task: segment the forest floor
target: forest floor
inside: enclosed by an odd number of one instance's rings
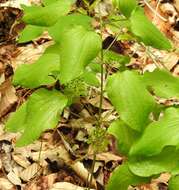
[[[87,142],[88,129],[93,127],[95,121],[93,115],[98,114],[99,94],[98,89],[92,89],[88,97],[82,98],[68,109],[66,109],[60,123],[56,129],[47,131],[40,138],[32,144],[21,148],[17,148],[13,145],[20,134],[10,133],[4,130],[4,125],[11,113],[15,111],[18,106],[27,99],[32,92],[30,89],[16,88],[11,83],[14,71],[20,64],[30,64],[37,60],[44,51],[52,42],[51,38],[47,34],[43,34],[40,38],[28,43],[22,44],[17,44],[18,35],[25,24],[16,22],[23,14],[19,4],[41,3],[36,0],[31,1],[25,0],[0,0],[0,120],[0,190],[13,190],[17,189],[34,190],[84,190],[88,183],[87,181],[92,163],[93,159],[92,152]],[[163,65],[175,75],[179,75],[179,1],[161,1],[157,11],[160,16],[156,16],[155,12],[157,4],[154,0],[150,2],[150,6],[144,4],[145,13],[174,44],[176,48],[175,52],[171,52],[159,51],[152,49],[152,57],[146,56],[146,52],[135,44],[121,41],[116,41],[111,48],[119,53],[132,55],[132,59],[128,67],[140,69],[143,72],[149,70],[154,70],[158,64]],[[125,158],[117,154],[113,137],[110,137],[112,142],[104,152],[97,154],[92,180],[91,189],[103,190],[107,182],[111,173]],[[150,184],[136,188],[142,190],[166,190],[169,174],[162,174],[161,177],[155,180]],[[108,99],[104,99],[102,109],[103,110],[102,117],[108,123],[116,118],[115,113]],[[105,43],[109,45],[112,32],[107,27],[104,33]],[[179,104],[173,100],[160,99],[159,101],[164,104]]]

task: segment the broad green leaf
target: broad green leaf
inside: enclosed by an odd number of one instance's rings
[[[59,70],[59,56],[56,54],[43,54],[35,63],[31,64],[24,64],[17,68],[17,69],[15,72],[13,79],[13,83],[14,85],[18,85],[29,88],[34,88],[38,87],[42,85],[47,85],[51,84],[56,81],[55,80],[53,77],[54,76],[50,76],[53,71]]]
[[[47,47],[44,53],[45,54],[58,54],[56,55],[60,56],[60,45],[57,43],[56,43],[52,45],[48,47]]]
[[[137,132],[133,130],[129,127],[123,122],[121,120],[117,120],[113,122],[108,129],[108,133],[113,135],[117,139],[118,151],[123,154],[127,155],[130,149],[130,148],[135,141],[136,141],[139,136],[139,134]]]
[[[61,37],[67,30],[72,28],[78,25],[82,26],[86,29],[87,29],[91,30],[92,28],[91,24],[92,20],[92,18],[88,16],[80,14],[72,14],[70,15],[64,16],[59,18],[57,23],[54,25],[50,27],[49,27],[48,31],[51,37],[57,42],[61,42]]]
[[[116,7],[117,5],[122,14],[126,16],[127,18],[130,17],[132,11],[136,8],[138,1],[136,0],[113,0],[114,2],[115,5],[116,3]]]
[[[146,17],[143,11],[139,8],[138,8],[133,11],[130,18],[131,23],[131,27],[132,33],[136,36],[146,45],[151,46],[158,49],[168,50],[172,48],[170,41],[157,29],[155,25],[153,25],[151,21]]]
[[[169,71],[157,69],[152,72],[145,72],[143,78],[144,83],[145,81],[146,86],[150,87],[151,90],[158,96],[165,98],[170,98],[175,97],[179,98],[179,78],[177,77],[172,76],[172,75]]]
[[[26,112],[27,104],[26,102],[22,104],[15,112],[10,115],[10,117],[5,125],[6,130],[9,131],[14,132],[18,132],[24,130],[25,125],[24,125],[26,118]]]
[[[62,1],[60,0],[43,0],[43,4],[46,6],[48,6],[59,1]],[[65,0],[68,1],[72,3],[76,2],[74,1],[76,0]]]
[[[88,65],[91,70],[96,73],[101,73],[101,64],[95,59]]]
[[[28,6],[23,6],[24,10],[24,14],[23,18],[22,18],[25,23],[28,24],[42,26],[50,26],[56,23],[60,17],[66,15],[70,10],[71,6],[71,2],[66,0],[61,0],[46,7],[37,6],[33,6],[27,7]]]
[[[168,186],[168,190],[175,190],[179,189],[179,175],[174,175],[176,176],[172,176],[169,181]]]
[[[96,73],[87,71],[82,75],[83,80],[84,78],[84,83],[85,81],[88,85],[98,87],[100,86],[100,83],[97,77],[96,78]]]
[[[50,91],[45,89],[39,89],[31,95],[27,102],[26,113],[26,119],[24,123],[25,127],[24,132],[16,144],[18,146],[24,146],[29,144],[40,137],[41,133],[48,129],[52,129],[52,128],[56,127],[60,117],[60,115],[62,112],[67,103],[67,98],[57,90]],[[21,125],[21,122],[20,125],[17,121],[16,126]],[[14,127],[13,125],[12,128]]]
[[[150,179],[149,178],[145,178],[134,175],[129,169],[128,167],[128,163],[127,162],[123,164],[122,165],[117,167],[112,174],[106,188],[108,190],[128,190],[129,185],[133,185],[135,186],[140,184],[144,184],[150,181]]]
[[[179,110],[176,108],[169,108],[165,110],[164,115],[159,121],[158,121],[153,122],[147,126],[142,135],[140,139],[132,146],[130,151],[130,155],[139,155],[150,156],[158,154],[162,151],[163,148],[170,145],[175,146],[179,144]]]
[[[64,42],[60,44],[61,51],[60,54],[60,74],[59,79],[62,84],[67,83],[72,80],[78,77],[82,74],[83,74],[85,68],[98,54],[101,49],[102,42],[100,36],[94,32],[86,30],[86,29],[81,26],[77,26],[69,30],[67,30],[61,37],[61,41]]]
[[[137,73],[130,71],[126,71],[124,72],[115,74],[110,77],[109,78],[107,84],[107,88],[106,88],[109,98],[119,114],[121,119],[130,127],[135,130],[140,131],[142,131],[148,123],[149,119],[149,115],[153,109],[155,105],[155,102],[153,98],[148,92],[142,82],[139,75]]]
[[[61,0],[43,0],[43,4],[46,6],[48,6]]]
[[[104,61],[105,63],[109,63],[110,64],[112,62],[116,62],[120,64],[126,64],[130,62],[130,57],[118,54],[112,51],[105,51],[104,56]]]
[[[179,151],[176,151],[175,147],[167,147],[159,154],[155,156],[147,157],[140,157],[134,158],[129,159],[129,167],[131,171],[135,174],[139,176],[147,177],[165,172],[169,172],[170,173],[175,174],[179,173]],[[153,134],[152,132],[151,137]]]
[[[27,42],[32,40],[40,36],[43,32],[44,28],[42,27],[30,25],[27,25],[25,28],[20,34],[18,42],[21,43]]]

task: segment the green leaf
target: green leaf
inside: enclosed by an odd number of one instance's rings
[[[83,74],[85,68],[98,54],[101,49],[102,42],[100,36],[94,32],[90,31],[88,31],[84,28],[81,26],[77,26],[67,31],[61,36],[61,41],[64,42],[60,44],[61,51],[60,54],[61,55],[60,60],[60,74],[59,79],[62,84],[67,83],[72,80],[78,77],[82,74]]]
[[[56,54],[43,54],[35,63],[31,64],[24,64],[17,68],[17,69],[15,72],[13,79],[13,83],[14,85],[18,85],[29,88],[34,88],[38,87],[42,85],[47,85],[51,84],[56,81],[55,80],[50,74],[54,71],[59,70],[59,56]]]
[[[26,102],[22,104],[16,111],[17,112],[12,113],[10,116],[10,117],[5,125],[6,130],[9,131],[14,132],[18,132],[24,130],[25,125],[24,125],[26,117],[26,112],[27,104]]]
[[[88,65],[91,70],[96,73],[101,73],[101,64],[95,59]]]
[[[91,22],[92,22],[92,18],[88,16],[80,14],[73,14],[65,16],[59,18],[57,23],[53,26],[49,27],[48,31],[51,37],[57,42],[61,42],[61,37],[67,30],[72,28],[78,25],[81,26],[83,26],[85,29],[90,30],[92,29]]]
[[[172,46],[169,40],[157,29],[155,25],[153,25],[151,21],[146,17],[143,11],[139,8],[136,8],[132,13],[130,19],[131,23],[131,27],[132,33],[136,36],[146,45],[151,46],[158,49],[166,50],[170,50],[172,47]]]
[[[136,7],[138,3],[137,0],[116,0],[116,5],[117,3],[118,7],[122,14],[126,16],[127,18],[130,17],[130,16],[132,12]]]
[[[98,87],[100,86],[100,83],[97,77],[96,78],[96,73],[87,71],[82,75],[83,80],[84,78],[84,83],[85,81],[88,85]]]
[[[179,98],[179,87],[178,89],[179,83],[179,78],[177,77],[172,76],[172,75],[169,71],[157,69],[152,72],[145,72],[143,78],[144,83],[145,81],[146,86],[150,87],[151,90],[158,96],[165,98],[170,98],[175,97]]]
[[[150,179],[148,178],[143,178],[135,175],[130,171],[128,167],[128,163],[127,162],[123,164],[122,165],[117,167],[112,174],[106,188],[108,190],[128,190],[129,185],[133,185],[135,186],[137,185],[146,183],[150,181]]]
[[[155,105],[155,102],[153,98],[148,92],[140,79],[140,77],[137,73],[130,71],[126,71],[124,72],[115,74],[110,77],[109,78],[107,84],[107,88],[106,88],[109,98],[119,114],[121,119],[130,127],[135,130],[140,131],[142,131],[148,123],[149,119],[149,115],[153,109]]]
[[[159,154],[155,156],[147,157],[140,156],[136,158],[132,157],[133,158],[129,159],[129,167],[131,171],[135,174],[139,176],[147,177],[165,172],[169,172],[170,173],[175,174],[179,173],[179,151],[176,151],[175,147],[167,147]],[[151,137],[153,135],[152,133]]]
[[[130,149],[130,148],[135,141],[136,141],[139,136],[139,134],[137,133],[129,127],[122,121],[121,120],[117,120],[113,122],[108,129],[108,133],[113,135],[117,139],[118,151],[123,154],[126,155],[127,155]]]
[[[109,63],[110,64],[112,62],[118,62],[120,64],[126,64],[130,62],[130,57],[118,54],[112,51],[105,51],[104,56],[104,61],[105,63]]]
[[[27,42],[32,40],[40,36],[43,32],[44,28],[42,27],[30,25],[27,25],[25,28],[20,34],[18,42],[21,43]]]
[[[132,146],[130,151],[130,155],[139,155],[150,156],[158,154],[162,151],[163,148],[170,145],[175,146],[179,144],[179,110],[175,108],[169,108],[165,110],[164,115],[159,121],[152,122],[152,123],[148,125],[146,129],[144,131],[140,139]]]
[[[43,0],[43,4],[46,6],[48,6],[61,0]]]
[[[66,0],[61,0],[46,7],[37,6],[33,6],[27,7],[29,6],[23,6],[24,12],[23,21],[28,24],[42,26],[50,26],[56,23],[60,17],[66,15],[70,10],[71,6],[71,2]]]
[[[172,176],[169,181],[168,185],[168,189],[171,190],[175,190],[179,189],[179,175],[174,175],[176,176]]]
[[[44,54],[58,54],[56,55],[60,56],[60,45],[57,43],[54,44],[46,48]]]
[[[60,0],[43,0],[43,4],[46,6],[48,6],[59,1],[62,1]],[[72,3],[73,3],[76,1],[74,0],[65,0]]]
[[[24,123],[23,124],[18,122],[16,124],[17,128],[21,128],[20,129],[24,128],[24,132],[18,141],[17,140],[16,146],[24,146],[29,144],[40,137],[41,133],[48,129],[50,129],[54,128],[57,124],[59,120],[60,115],[62,112],[67,103],[67,98],[62,94],[58,91],[54,90],[53,91],[49,91],[45,89],[40,89],[31,95],[27,102],[26,111],[26,118]],[[14,129],[14,125],[10,126],[10,124],[8,128],[9,130]],[[22,127],[17,125],[23,125]]]

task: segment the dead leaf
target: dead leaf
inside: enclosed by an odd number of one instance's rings
[[[29,0],[12,0],[8,1],[4,3],[0,3],[0,7],[4,7],[5,6],[10,7],[21,8],[20,4],[21,5],[22,4],[26,5],[30,5],[30,4]]]
[[[11,59],[12,65],[15,70],[18,66],[19,66],[23,64],[31,64],[38,60],[39,58],[43,53],[47,47],[53,44],[53,42],[51,41],[44,43],[40,45],[34,45],[33,43],[22,47],[20,47],[16,50],[20,53],[17,56]]]
[[[13,105],[15,104],[18,98],[17,97],[15,93],[16,93],[15,89],[12,85],[10,81],[11,80],[7,80],[7,82],[6,80],[4,84],[3,82],[3,84],[0,88],[1,97],[0,102],[0,118],[8,113]]]
[[[4,178],[0,178],[0,189],[3,190],[12,190],[13,186],[13,185],[9,180]]]
[[[87,101],[93,105],[93,106],[98,107],[99,107],[100,97],[101,96],[97,96],[95,97],[90,99]],[[107,99],[103,99],[103,102],[102,109],[107,109],[105,110],[109,109],[112,109],[112,107],[108,100]]]
[[[18,174],[16,174],[12,171],[10,171],[7,175],[7,177],[12,184],[17,185],[21,185],[21,181],[19,177],[16,175]]]
[[[39,169],[39,165],[36,163],[34,163],[21,172],[20,176],[22,180],[23,179],[25,181],[29,181],[31,178],[35,177],[35,176],[37,173]]]
[[[174,5],[178,12],[179,12],[179,1],[177,0],[175,0],[174,3]]]
[[[17,155],[13,154],[12,156],[14,161],[19,165],[22,167],[27,168],[30,164],[30,163],[26,158],[21,155]]]
[[[86,188],[71,184],[72,183],[64,182],[58,182],[57,184],[56,182],[50,190],[85,190]],[[93,190],[95,189],[91,189],[89,190]]]
[[[88,171],[81,162],[76,162],[76,163],[71,165],[72,168],[78,175],[79,176],[85,181],[87,182],[88,178],[89,174],[90,175]],[[92,178],[92,186],[95,187],[96,187],[96,182],[94,178]]]

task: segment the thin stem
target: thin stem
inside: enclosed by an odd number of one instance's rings
[[[104,63],[103,64],[104,60],[104,56],[103,47],[101,47],[101,76],[100,81],[101,79],[100,84],[101,84],[100,87],[100,97],[99,112],[98,121],[97,128],[100,128],[101,127],[101,123],[102,109],[103,100],[104,90]],[[96,153],[97,155],[96,149],[93,154],[93,160],[91,169],[90,173],[90,177],[89,182],[88,190],[90,190],[90,187],[92,183],[93,175],[96,159]],[[103,23],[102,19],[101,14],[100,15],[100,27],[101,41],[103,41],[102,35],[103,27]],[[99,9],[99,14],[100,12],[100,11]]]
[[[111,43],[108,47],[108,48],[104,50],[104,52],[102,56],[103,56],[101,59],[103,60],[105,53],[106,55],[106,53],[113,45],[117,40],[117,39],[121,33],[121,31],[119,31],[112,42]]]
[[[144,0],[144,2],[151,11],[155,14],[157,15],[155,16],[157,16],[162,20],[166,22],[168,20],[163,17],[157,12],[156,11],[149,3],[147,0]]]
[[[153,20],[154,24],[156,21],[157,15],[159,6],[161,2],[161,0],[157,0],[157,5],[155,10],[155,14]]]
[[[101,83],[100,90],[101,94],[100,92],[100,97],[99,112],[99,123],[101,121],[102,109],[103,100],[104,86],[104,67],[103,60],[104,56],[103,49],[101,49]],[[100,128],[100,125],[99,126]]]

